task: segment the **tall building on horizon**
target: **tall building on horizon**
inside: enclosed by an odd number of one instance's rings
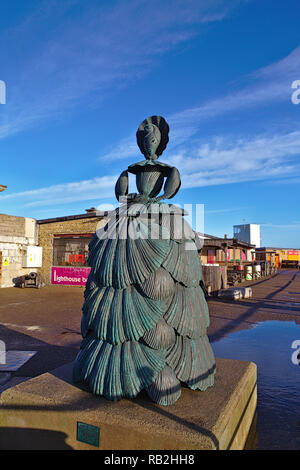
[[[251,244],[256,245],[256,248],[260,248],[261,244],[260,231],[260,224],[243,224],[239,225],[234,225],[233,228],[233,237],[237,239]]]

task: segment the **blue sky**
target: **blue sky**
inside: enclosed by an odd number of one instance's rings
[[[297,0],[151,0],[104,1],[82,0],[34,0],[1,2],[0,27],[0,79],[6,82],[6,104],[0,104],[1,184],[8,185],[7,190],[0,194],[0,212],[39,219],[82,213],[91,206],[105,208],[115,203],[114,184],[121,171],[130,164],[143,159],[136,144],[135,131],[143,119],[154,114],[164,115],[170,126],[170,143],[160,159],[176,166],[181,172],[182,188],[174,200],[179,204],[205,204],[205,232],[220,236],[232,234],[232,225],[245,223],[261,223],[262,245],[300,248],[299,184],[300,180],[300,106],[292,103],[292,82],[300,79],[300,34],[299,25],[300,5]]]

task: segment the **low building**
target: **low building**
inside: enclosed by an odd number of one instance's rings
[[[30,272],[37,272],[37,268],[41,265],[41,261],[40,257],[41,251],[37,246],[38,242],[37,235],[37,225],[35,219],[13,216],[5,214],[0,214],[0,287],[9,287],[14,286],[14,279],[29,273]]]
[[[217,264],[221,265],[234,264],[232,265],[252,262],[254,258],[253,253],[256,246],[234,238],[227,238],[227,236],[221,238],[206,234],[198,234],[203,241],[203,247],[201,253],[201,261],[203,265],[210,264]]]
[[[294,248],[289,248],[267,247],[256,248],[256,257],[257,261],[268,261],[277,266],[278,269],[280,267],[285,268],[292,268],[299,267],[300,263],[300,249]]]
[[[88,245],[97,228],[104,226],[107,221],[107,213],[100,213],[93,208],[87,210],[85,214],[76,215],[38,220],[37,222],[39,234],[39,244],[43,249],[43,259],[42,266],[39,271],[43,279],[46,284],[67,285],[85,285],[90,269],[87,264],[88,250]]]
[[[201,260],[203,268],[203,277],[206,288],[210,294],[216,294],[219,290],[227,287],[232,281],[233,277],[238,281],[242,281],[244,274],[244,265],[253,263],[253,253],[255,246],[237,239],[224,237],[225,238],[216,237],[211,235],[198,233],[199,237],[202,241],[203,246],[200,252]],[[236,275],[238,269],[241,268]]]

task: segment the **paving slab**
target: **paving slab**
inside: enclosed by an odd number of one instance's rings
[[[19,351],[21,350],[13,351],[11,350],[6,352],[4,355],[5,356],[5,360],[0,363],[0,372],[11,372],[16,371],[22,367],[23,365],[35,355],[37,351]]]

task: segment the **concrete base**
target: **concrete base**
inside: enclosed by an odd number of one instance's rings
[[[217,371],[214,387],[202,392],[183,388],[181,397],[175,404],[168,407],[159,406],[151,402],[144,391],[135,400],[123,399],[118,402],[111,402],[101,397],[94,396],[83,388],[71,383],[72,364],[68,364],[53,371],[31,379],[5,391],[1,395],[0,432],[0,449],[59,449],[152,450],[243,449],[256,408],[257,397],[256,382],[257,376],[256,365],[251,362],[217,359]],[[78,421],[98,428],[88,428],[86,435],[88,442],[93,442],[93,431],[100,431],[100,442],[99,447],[78,441],[77,426]]]

